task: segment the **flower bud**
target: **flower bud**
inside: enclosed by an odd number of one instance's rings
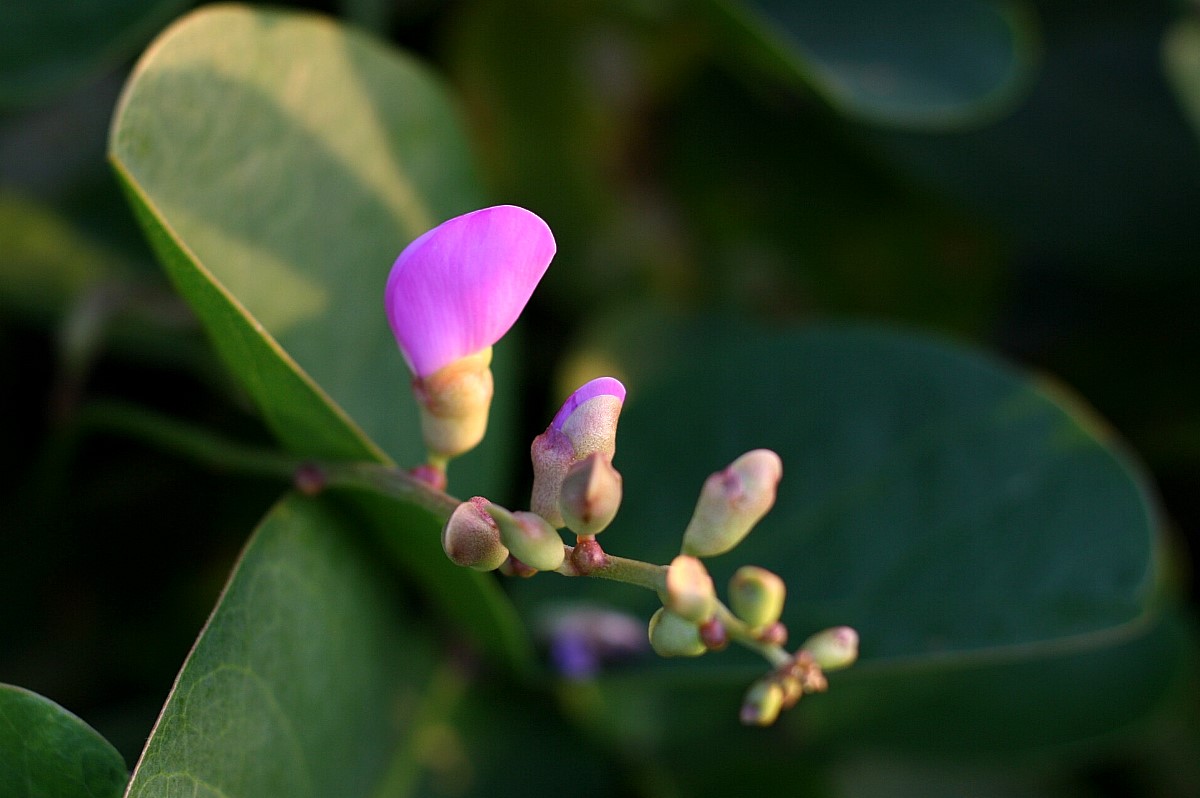
[[[775,574],[765,569],[755,566],[743,566],[735,573],[730,582],[729,595],[731,610],[752,629],[761,629],[777,622],[782,612],[786,591],[783,581]]]
[[[685,531],[682,549],[684,553],[699,557],[711,557],[727,552],[740,543],[753,527],[774,504],[777,486],[782,474],[782,464],[779,456],[770,450],[760,449],[745,453],[724,470],[713,474],[706,480],[692,518]]]
[[[603,531],[611,523],[619,508],[622,497],[622,478],[605,455],[594,453],[571,466],[562,483],[559,498],[559,509],[566,526],[578,535],[593,536]]]
[[[712,618],[716,605],[716,596],[713,581],[702,563],[696,558],[686,555],[678,555],[668,567],[666,574],[665,607],[673,613],[694,624],[700,624]]]
[[[847,667],[855,662],[858,656],[859,636],[853,628],[846,626],[838,626],[813,634],[801,647],[800,651],[809,653],[816,664],[824,671],[832,671]]]
[[[535,570],[550,571],[560,567],[565,557],[565,547],[557,531],[541,517],[531,512],[510,512],[496,504],[489,504],[486,509],[499,528],[500,540],[517,560]]]
[[[592,380],[579,388],[564,403],[544,433],[535,438],[531,448],[534,477],[530,508],[558,528],[566,525],[559,508],[560,491],[568,470],[573,464],[594,453],[606,456],[610,462],[615,452],[616,425],[626,393],[624,386],[615,378],[603,377]]]
[[[708,650],[701,638],[697,625],[664,608],[660,608],[652,617],[649,624],[649,637],[650,643],[655,652],[664,657],[681,656],[700,656]]]
[[[617,380],[610,377],[601,377],[588,382],[574,393],[563,406],[553,420],[551,426],[563,432],[571,442],[577,459],[581,459],[593,453],[600,453],[611,459],[615,454],[615,442],[617,425],[625,396],[625,387]]]
[[[533,481],[530,508],[558,529],[566,525],[559,509],[559,500],[562,484],[567,472],[574,461],[574,449],[567,435],[551,427],[535,438],[531,446],[531,458],[533,466]]]
[[[420,411],[422,433],[426,448],[434,456],[447,459],[460,455],[473,448],[483,439],[487,426],[489,410],[493,392],[493,378],[490,369],[492,350],[490,346],[475,353],[454,361],[427,376],[413,379],[413,389]]]
[[[452,512],[443,529],[442,542],[445,553],[456,564],[482,571],[490,571],[499,567],[509,557],[509,551],[501,542],[499,528],[487,511],[489,501],[482,497],[476,497],[462,503]]]
[[[779,715],[783,705],[784,691],[781,685],[775,680],[768,677],[754,682],[748,690],[744,698],[740,713],[740,720],[745,725],[769,726],[773,724]]]

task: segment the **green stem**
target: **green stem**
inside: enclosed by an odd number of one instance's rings
[[[717,605],[717,616],[725,628],[729,638],[754,651],[763,657],[774,667],[779,668],[791,662],[793,658],[788,652],[779,645],[765,643],[754,636],[747,625],[733,614],[723,603],[718,600]]]
[[[112,402],[96,402],[84,407],[79,415],[81,426],[119,432],[176,453],[207,466],[263,477],[273,477],[292,484],[302,469],[316,471],[315,478],[326,487],[370,491],[423,507],[444,522],[458,504],[458,500],[421,482],[395,466],[369,462],[318,462],[279,451],[232,441],[193,425],[140,407]]]
[[[584,574],[576,570],[571,562],[572,547],[566,546],[567,554],[563,564],[555,572],[565,576],[588,576],[626,583],[659,592],[665,591],[665,578],[667,567],[609,554],[607,555],[608,563],[603,567]]]

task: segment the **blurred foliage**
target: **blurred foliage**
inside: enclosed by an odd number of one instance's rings
[[[754,788],[822,795],[1192,795],[1200,793],[1200,703],[1192,574],[1200,532],[1200,399],[1196,207],[1200,207],[1200,18],[1193,6],[1072,0],[815,4],[736,0],[303,2],[356,28],[319,23],[307,48],[289,41],[283,12],[250,13],[280,50],[265,58],[258,35],[158,55],[124,101],[167,129],[115,141],[114,157],[180,293],[160,271],[104,158],[105,132],[135,58],[186,2],[122,0],[41,4],[19,0],[0,10],[0,355],[1,450],[0,680],[33,689],[81,715],[134,764],[167,694],[167,729],[188,696],[170,686],[250,531],[266,515],[179,683],[213,685],[207,674],[288,672],[298,677],[268,710],[213,714],[233,750],[190,746],[156,733],[138,789],[197,755],[224,770],[228,794],[268,795],[301,773],[311,789],[341,778],[331,746],[361,739],[359,784],[394,783],[420,795],[505,794],[526,784],[574,794],[723,795]],[[291,498],[271,512],[283,480],[222,470],[136,438],[98,404],[111,399],[247,445],[319,449],[297,417],[345,418],[313,429],[376,456],[413,459],[405,376],[372,296],[395,253],[427,223],[493,201],[529,206],[555,230],[560,252],[518,330],[497,348],[498,420],[487,449],[452,475],[452,487],[522,503],[526,445],[577,378],[615,369],[631,388],[618,456],[630,492],[610,545],[634,556],[666,557],[703,476],[752,445],[785,448],[785,498],[740,553],[788,574],[792,631],[849,619],[864,628],[864,661],[765,733],[736,726],[737,698],[758,667],[728,652],[704,663],[632,661],[587,684],[527,679],[477,650],[517,651],[522,632],[492,580],[439,567],[430,517],[352,495],[331,506]],[[510,590],[526,618],[548,594],[579,596],[581,586],[546,577]],[[1040,488],[1002,513],[994,492],[1034,464]],[[52,703],[22,691],[9,693],[70,734],[92,733]],[[891,452],[890,478],[821,511]],[[341,297],[318,308],[290,300],[297,279]],[[408,557],[437,578],[388,580],[383,563]],[[985,528],[920,524],[997,506]],[[648,615],[647,599],[602,584],[594,595]],[[285,68],[297,54],[316,59],[315,91]],[[362,674],[353,685],[322,681],[337,656]],[[260,783],[239,782],[247,755],[269,762]],[[231,658],[241,622],[267,633]],[[981,348],[1052,379],[1033,378],[978,354]],[[316,579],[340,598],[310,606]],[[416,688],[423,707],[387,702]],[[473,638],[462,618],[487,605]],[[915,424],[930,432],[915,443],[899,433]],[[280,277],[254,291],[264,263]],[[1011,649],[989,649],[999,627]]]

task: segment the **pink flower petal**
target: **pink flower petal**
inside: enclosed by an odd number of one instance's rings
[[[513,325],[545,272],[557,248],[547,224],[536,215],[520,207],[504,205],[482,209],[449,220],[418,237],[403,250],[395,261],[385,287],[385,304],[389,322],[411,372],[423,378],[454,361],[495,344]]]
[[[616,397],[622,404],[626,395],[626,389],[620,381],[611,377],[601,377],[592,380],[577,389],[565,402],[553,419],[551,425],[554,429],[561,430],[573,411],[587,401],[600,395],[610,395]]]

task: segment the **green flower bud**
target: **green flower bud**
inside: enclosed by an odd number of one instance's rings
[[[655,652],[664,657],[681,656],[698,656],[707,652],[707,647],[701,639],[697,625],[664,608],[660,608],[651,619],[649,625],[649,637],[650,643]]]
[[[713,581],[701,561],[688,555],[678,555],[669,565],[666,574],[666,589],[664,599],[665,607],[671,612],[694,624],[699,624],[708,620],[713,616],[716,605],[716,596]]]
[[[448,557],[456,564],[482,571],[490,571],[499,567],[509,557],[509,551],[501,542],[499,528],[487,511],[489,501],[482,497],[475,497],[468,501],[461,503],[453,512],[443,528],[442,537],[443,548]]]
[[[753,527],[774,504],[777,486],[782,474],[782,464],[778,455],[769,450],[760,449],[745,453],[724,470],[713,474],[706,480],[692,518],[685,531],[682,549],[684,553],[699,557],[711,557],[727,552],[741,542]]]
[[[740,720],[745,725],[770,726],[775,722],[783,706],[784,696],[783,687],[775,680],[768,677],[754,682],[748,690],[744,698],[740,713]]]
[[[859,636],[853,628],[845,626],[827,629],[811,636],[801,647],[801,652],[808,652],[816,664],[824,671],[832,671],[847,667],[855,662],[858,656]]]
[[[426,447],[431,454],[448,459],[460,455],[473,448],[482,440],[486,431],[493,390],[493,377],[490,368],[492,350],[490,346],[475,353],[454,361],[431,374],[413,380],[413,390],[419,407],[422,432]]]
[[[619,508],[622,497],[622,478],[605,455],[593,453],[570,467],[562,483],[559,499],[559,509],[567,527],[578,535],[593,536],[601,532],[611,523]]]
[[[550,571],[560,567],[565,557],[565,550],[563,542],[557,531],[543,518],[531,512],[510,512],[496,504],[488,504],[487,511],[498,526],[500,539],[514,557],[527,566],[540,571]]]
[[[753,629],[761,629],[778,621],[782,612],[786,593],[786,588],[782,580],[775,574],[765,569],[755,566],[742,566],[732,577],[729,588],[730,605],[734,613]]]

